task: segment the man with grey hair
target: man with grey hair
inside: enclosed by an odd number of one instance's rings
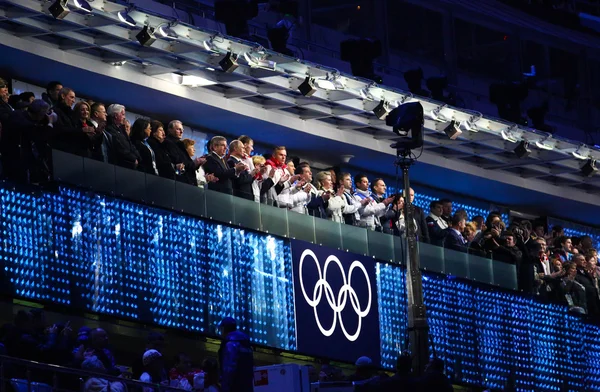
[[[248,168],[244,163],[236,163],[233,168],[229,168],[225,160],[227,149],[227,139],[221,136],[215,136],[210,140],[209,145],[210,154],[207,156],[205,164],[203,166],[206,174],[212,174],[216,177],[217,181],[208,183],[208,189],[215,191],[229,194],[233,194],[233,187],[232,180],[238,176]]]
[[[249,171],[247,167],[238,176],[232,179],[233,191],[235,196],[241,197],[250,200],[254,200],[254,196],[252,186],[253,181],[254,183],[254,178],[257,172],[256,170],[250,171]],[[237,164],[241,163],[245,165],[244,158],[244,144],[238,140],[233,140],[229,146],[230,159],[226,162],[229,168],[234,168]]]
[[[33,100],[26,111],[14,111],[5,122],[2,137],[2,143],[0,143],[4,173],[7,178],[20,182],[37,183],[48,182],[50,175],[51,149],[48,143],[52,135],[52,125],[48,115],[49,105],[42,100]]]
[[[180,120],[173,120],[168,124],[167,131],[167,135],[163,144],[169,155],[173,164],[175,165],[183,163],[185,169],[181,174],[177,176],[177,180],[188,183],[192,185],[197,186],[196,170],[205,163],[205,158],[200,157],[193,159],[190,157],[183,143],[184,126]]]
[[[107,110],[107,124],[105,130],[109,133],[112,138],[112,142],[114,162],[118,165],[135,170],[141,160],[141,156],[131,141],[124,128],[123,127],[126,117],[125,106],[118,104],[111,104]]]

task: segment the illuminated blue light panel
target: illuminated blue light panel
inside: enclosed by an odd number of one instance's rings
[[[0,186],[0,288],[9,295],[53,303],[182,330],[212,333],[222,316],[234,316],[255,343],[287,350],[296,350],[291,252],[288,240],[235,228],[68,188],[61,188],[59,192],[26,193]],[[448,374],[457,382],[497,389],[511,388],[520,391],[600,390],[600,328],[582,323],[577,317],[569,315],[562,306],[542,304],[513,292],[494,291],[452,278],[425,274],[423,283],[431,336],[437,356],[445,361]],[[396,265],[376,262],[376,269],[381,338],[381,365],[391,369],[406,340],[407,313],[404,270]]]

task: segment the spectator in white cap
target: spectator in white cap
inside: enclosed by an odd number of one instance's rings
[[[168,385],[168,379],[164,377],[163,367],[163,363],[162,354],[155,349],[148,349],[143,355],[142,359],[144,368],[144,372],[140,377],[140,381],[147,383],[162,384]],[[154,389],[149,387],[144,387],[142,392],[154,392]]]

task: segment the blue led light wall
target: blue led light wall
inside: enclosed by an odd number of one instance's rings
[[[226,315],[234,316],[255,343],[287,350],[296,350],[295,318],[304,316],[294,312],[294,291],[290,244],[284,239],[234,228],[69,188],[62,188],[58,193],[42,192],[31,194],[0,186],[0,289],[10,295],[37,300],[183,330],[213,333],[220,319]],[[424,274],[424,291],[432,340],[437,355],[445,361],[448,373],[458,382],[500,389],[509,387],[521,391],[600,390],[600,329],[568,314],[563,306],[542,304],[513,292],[500,292],[448,277]],[[396,265],[376,263],[381,364],[391,369],[406,340],[407,313],[404,270]]]

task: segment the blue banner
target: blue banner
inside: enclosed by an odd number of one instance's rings
[[[380,364],[380,340],[376,277],[376,264],[373,259],[292,239],[291,244],[294,274],[294,289],[297,347],[300,352],[312,355],[353,362],[361,356],[367,356],[372,359],[374,364]]]

